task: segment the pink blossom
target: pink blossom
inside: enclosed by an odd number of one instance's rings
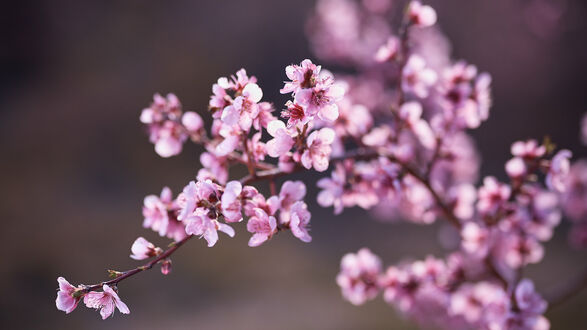
[[[138,260],[142,260],[156,256],[163,251],[159,248],[154,246],[153,244],[142,237],[138,237],[132,245],[131,250],[132,254],[129,256],[133,259]]]
[[[224,215],[226,222],[238,222],[242,221],[241,206],[240,195],[242,191],[242,184],[238,181],[231,181],[227,183],[227,184],[221,198],[222,214]]]
[[[153,97],[153,102],[149,108],[146,108],[141,112],[140,121],[145,124],[152,124],[166,120],[167,118],[174,119],[178,118],[181,113],[181,105],[176,95],[170,92],[164,99],[160,94],[156,93]]]
[[[490,246],[490,231],[486,228],[485,228],[474,222],[471,221],[464,224],[461,230],[461,234],[462,240],[461,245],[464,251],[478,258],[482,258],[485,257],[489,250]]]
[[[582,119],[581,122],[581,140],[584,145],[587,145],[587,114],[584,114]]]
[[[454,202],[453,211],[456,217],[462,220],[470,219],[474,214],[474,204],[478,195],[474,186],[470,184],[460,184],[460,185],[453,187],[449,190],[449,195]]]
[[[523,312],[528,313],[537,314],[541,314],[545,312],[547,307],[547,303],[535,290],[534,284],[531,280],[527,279],[522,279],[518,284],[515,290],[515,298],[518,306]]]
[[[213,118],[219,118],[220,114],[219,110],[223,109],[231,104],[229,100],[229,97],[226,92],[226,89],[229,88],[229,84],[227,78],[223,77],[219,78],[216,84],[213,84],[212,89],[213,94],[210,98],[209,105],[210,108],[213,113]]]
[[[159,131],[160,136],[158,138],[155,144],[155,149],[156,153],[162,157],[166,158],[177,155],[181,152],[182,148],[182,142],[180,139],[173,135],[171,128],[170,130],[163,130]]]
[[[171,191],[168,187],[164,187],[160,196],[152,195],[146,196],[144,200],[143,212],[144,220],[143,227],[147,228],[151,227],[153,230],[158,231],[161,236],[165,235],[168,222],[168,209],[171,205],[172,199],[172,195]]]
[[[572,153],[568,150],[564,149],[566,150],[561,150],[552,158],[550,167],[546,177],[546,185],[552,190],[560,192],[564,192],[565,188],[565,181],[570,171],[570,158],[572,157]]]
[[[538,144],[537,140],[529,140],[525,141],[518,141],[512,144],[511,149],[511,153],[515,156],[520,157],[526,160],[530,160],[542,157],[546,152],[546,147]]]
[[[287,126],[288,128],[297,127],[301,127],[309,122],[313,118],[307,116],[305,108],[303,106],[293,102],[289,101],[286,104],[287,109],[281,112],[281,117],[288,119]]]
[[[278,196],[272,196],[267,199],[261,194],[257,193],[247,199],[244,206],[244,214],[250,217],[255,216],[255,209],[258,208],[262,209],[266,214],[273,216],[281,206]],[[246,188],[249,186],[245,186],[245,190]]]
[[[221,120],[228,125],[234,125],[238,124],[242,130],[249,131],[254,121],[260,113],[258,102],[261,100],[263,93],[257,84],[249,83],[242,89],[242,94],[235,99],[232,105],[225,107],[222,113]]]
[[[427,27],[431,26],[435,24],[437,20],[437,15],[435,10],[431,7],[426,5],[422,5],[420,1],[412,1],[409,6],[408,11],[408,17],[411,23],[416,26],[423,27]]]
[[[339,115],[338,107],[336,103],[342,99],[344,95],[344,88],[340,85],[332,83],[330,79],[325,79],[314,87],[300,90],[295,94],[295,102],[306,107],[306,112],[312,116],[317,114],[320,119],[331,122],[336,120]]]
[[[301,162],[304,167],[308,169],[314,167],[315,170],[320,172],[325,171],[328,167],[330,154],[332,150],[330,145],[334,142],[335,134],[331,128],[323,128],[319,130],[311,133],[306,140],[307,148],[302,155]]]
[[[56,305],[58,310],[64,311],[68,314],[72,312],[77,306],[82,296],[83,295],[77,295],[78,289],[72,285],[63,277],[59,277],[57,280],[59,285],[59,290],[57,294]]]
[[[452,295],[449,309],[449,313],[453,315],[460,315],[469,323],[478,327],[494,328],[496,329],[503,328],[503,323],[505,322],[509,308],[509,298],[506,292],[502,288],[497,285],[486,282],[479,282],[475,284],[464,284]]]
[[[233,228],[216,220],[210,218],[209,211],[199,207],[195,212],[184,220],[186,223],[186,233],[190,235],[196,235],[204,238],[207,242],[209,247],[214,246],[218,240],[218,235],[217,231],[223,232],[229,236],[234,237],[235,233]]]
[[[335,215],[341,213],[344,207],[359,206],[366,209],[370,208],[379,202],[378,192],[381,196],[385,196],[390,187],[395,187],[396,183],[393,178],[394,174],[389,177],[388,169],[381,164],[375,165],[368,163],[359,163],[356,165],[350,161],[344,164],[338,163],[332,172],[330,178],[323,178],[318,181],[317,186],[323,189],[318,195],[317,200],[320,205],[324,207],[333,206]],[[353,172],[353,166],[356,166],[357,172]],[[353,184],[347,184],[347,182],[353,182]]]
[[[253,234],[248,243],[249,247],[255,247],[260,245],[272,237],[277,231],[277,223],[275,217],[268,215],[263,209],[259,208],[254,208],[254,216],[251,216],[247,224],[247,230]]]
[[[264,160],[267,153],[266,144],[260,141],[262,136],[262,132],[258,132],[253,135],[251,139],[247,140],[247,145],[250,152],[254,161],[257,162]],[[248,155],[244,154],[245,161],[248,159]]]
[[[434,149],[436,146],[436,138],[432,130],[427,122],[421,118],[422,112],[422,106],[417,102],[407,102],[402,105],[399,110],[399,115],[413,132],[417,137],[421,144],[425,147],[429,149]]]
[[[172,263],[170,259],[166,259],[161,262],[161,272],[163,275],[167,275],[171,273],[172,269]]]
[[[285,83],[284,87],[279,91],[283,94],[291,93],[295,93],[302,89],[310,88],[315,86],[318,80],[318,76],[322,67],[314,65],[311,60],[305,59],[298,65],[293,64],[286,67],[285,71],[287,76],[291,81]]]
[[[170,157],[181,153],[183,142],[187,139],[187,135],[179,121],[182,113],[180,102],[174,94],[169,94],[164,99],[160,94],[155,94],[153,102],[150,107],[143,110],[140,117],[141,122],[148,125],[150,137],[150,141],[155,144],[155,151],[162,157]]]
[[[378,282],[378,278],[381,272],[381,260],[367,248],[363,248],[355,254],[349,253],[344,256],[341,261],[341,270],[336,279],[337,283],[341,288],[343,297],[355,305],[360,305],[369,300],[374,299],[379,292]]]
[[[290,222],[290,211],[295,202],[301,201],[304,197],[306,193],[306,188],[305,184],[301,181],[288,181],[290,180],[284,182],[280,190],[279,196],[277,196],[279,204],[280,214],[280,222],[284,224]],[[267,201],[271,203],[271,198]]]
[[[546,241],[551,239],[555,227],[560,223],[561,217],[559,198],[556,193],[540,190],[528,192],[531,199],[528,208],[529,218],[526,227],[527,232],[531,234],[541,241]]]
[[[566,186],[561,196],[561,204],[566,215],[572,220],[576,222],[583,222],[587,223],[587,160],[579,160],[571,166],[567,180],[565,182]]]
[[[337,137],[341,137],[348,135],[355,137],[361,137],[373,126],[373,118],[368,108],[359,104],[350,104],[350,101],[344,99],[339,104],[339,117],[334,124],[333,130],[334,129]]]
[[[257,116],[253,122],[253,127],[257,130],[261,130],[261,128],[267,128],[268,124],[272,121],[278,119],[271,113],[275,110],[273,104],[268,102],[261,102],[258,104],[259,112]]]
[[[508,329],[518,329],[547,330],[551,327],[548,321],[542,314],[546,311],[547,304],[545,300],[535,291],[533,282],[528,279],[522,279],[515,289],[514,296],[518,309],[519,310],[511,313],[507,321]]]
[[[306,188],[305,184],[301,181],[285,181],[282,186],[279,195],[279,201],[282,209],[289,210],[294,203],[299,201],[303,199],[306,194]]]
[[[124,302],[122,302],[118,295],[112,288],[107,285],[102,285],[103,292],[97,292],[93,291],[88,293],[84,296],[84,302],[87,307],[90,308],[100,309],[100,313],[103,319],[107,318],[114,313],[115,306],[122,314],[129,314],[130,311]]]
[[[214,151],[216,155],[221,157],[226,156],[236,150],[239,145],[241,141],[241,132],[236,126],[222,125],[219,131],[219,135],[224,139],[216,146],[215,151]]]
[[[344,168],[340,165],[337,165],[335,169],[332,171],[331,178],[323,178],[318,181],[317,186],[323,189],[318,195],[317,199],[319,206],[325,207],[334,206],[334,214],[340,214],[344,207],[343,199],[344,187],[346,183],[346,177]]]
[[[519,157],[514,157],[507,162],[505,166],[506,172],[511,178],[518,179],[523,177],[526,173],[527,169],[526,170],[526,165],[523,159]]]
[[[394,60],[397,56],[399,52],[400,46],[400,42],[398,38],[394,36],[387,38],[387,42],[378,49],[374,57],[377,62],[386,62]]]
[[[189,131],[192,132],[196,132],[202,129],[204,125],[204,123],[200,115],[195,112],[188,111],[183,114],[182,119],[182,123],[185,128]]]
[[[298,201],[292,205],[290,219],[289,224],[293,235],[298,238],[304,242],[309,243],[312,239],[308,232],[308,228],[311,216],[310,212],[307,210],[307,206],[303,201]]]
[[[494,215],[504,204],[509,198],[511,193],[511,188],[504,184],[500,183],[493,177],[487,177],[483,181],[484,185],[478,189],[478,196],[479,200],[477,204],[477,209],[483,214],[490,215]]]
[[[291,149],[294,144],[294,140],[286,128],[284,123],[279,120],[274,120],[268,124],[267,131],[273,138],[266,143],[267,154],[272,157],[279,157],[285,155]]]
[[[532,263],[537,263],[541,261],[544,255],[544,248],[536,239],[530,236],[523,236],[512,234],[503,238],[503,242],[500,243],[498,248],[497,255],[499,259],[504,261],[509,267],[516,269]]]
[[[208,179],[217,181],[222,184],[226,183],[228,176],[228,161],[226,157],[217,156],[213,153],[205,152],[200,155],[200,162],[203,167],[198,173],[197,177],[199,181],[204,181]]]
[[[426,98],[429,93],[429,88],[437,81],[437,74],[431,69],[426,67],[426,62],[423,58],[416,54],[410,56],[402,72],[402,84],[401,88],[406,92],[411,93],[420,98]]]
[[[182,193],[178,197],[178,205],[180,208],[180,212],[177,218],[182,221],[189,217],[196,209],[199,202],[203,201],[214,204],[219,201],[219,193],[216,185],[212,181],[209,180],[205,181],[190,181],[184,188]]]

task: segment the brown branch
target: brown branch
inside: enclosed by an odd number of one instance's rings
[[[155,265],[161,261],[167,258],[171,255],[180,247],[186,242],[194,236],[190,235],[181,240],[177,242],[172,243],[172,246],[159,255],[154,259],[147,263],[134,269],[128,271],[122,272],[122,274],[111,280],[88,286],[86,286],[83,290],[84,293],[97,290],[102,289],[103,285],[109,285],[107,286],[115,285],[122,281],[139,273],[143,271],[151,269]]]

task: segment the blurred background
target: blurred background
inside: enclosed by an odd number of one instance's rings
[[[203,241],[192,241],[173,257],[173,272],[165,278],[155,269],[120,285],[121,296],[133,312],[128,316],[117,315],[103,322],[97,313],[84,307],[67,316],[55,308],[56,278],[63,275],[72,283],[94,283],[106,278],[105,268],[124,270],[138,265],[128,257],[133,240],[139,235],[162,245],[167,241],[142,228],[141,200],[168,184],[176,194],[198,172],[200,148],[188,144],[180,156],[165,160],[156,155],[138,119],[141,109],[149,104],[154,92],[175,92],[187,109],[205,114],[211,87],[218,77],[231,74],[243,66],[258,78],[266,98],[281,106],[288,98],[279,94],[285,65],[313,57],[304,34],[304,23],[315,1],[238,0],[102,1],[23,0],[2,3],[0,63],[0,167],[2,190],[0,200],[2,256],[0,278],[0,329],[408,329],[413,327],[379,299],[357,308],[344,301],[334,280],[342,255],[368,245],[388,266],[404,258],[421,258],[429,254],[441,256],[447,253],[436,243],[439,227],[376,222],[364,211],[351,209],[338,216],[315,205],[316,188],[309,190],[313,242],[307,245],[285,234],[256,249],[248,248],[246,226],[238,224],[236,239],[221,238],[219,245],[209,250]],[[439,13],[439,24],[453,42],[454,58],[463,58],[492,74],[494,101],[491,118],[473,133],[484,159],[481,174],[504,177],[503,163],[507,160],[511,141],[548,135],[559,145],[571,148],[576,157],[586,156],[586,148],[579,145],[579,120],[587,108],[587,2],[580,0],[495,0],[489,1],[429,0]],[[528,267],[527,275],[535,280],[542,294],[551,292],[585,266],[586,252],[573,251],[566,244],[567,226],[561,225],[554,240],[548,243],[544,263]],[[576,329],[587,323],[587,290],[548,314],[554,329]],[[309,188],[318,176],[306,175]]]

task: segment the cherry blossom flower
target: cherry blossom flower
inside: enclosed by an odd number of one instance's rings
[[[298,238],[304,242],[309,243],[312,239],[308,232],[308,226],[310,221],[311,215],[307,209],[307,205],[302,201],[298,201],[293,204],[291,208],[291,212],[289,224],[293,235]]]
[[[397,56],[399,52],[400,46],[400,42],[397,37],[391,36],[393,37],[388,38],[387,42],[378,49],[374,57],[377,62],[386,62],[394,60]]]
[[[429,95],[429,89],[437,80],[437,74],[431,69],[426,67],[426,62],[423,58],[416,54],[412,54],[403,69],[402,74],[403,78],[401,87],[405,92],[414,94],[416,97],[425,98]]]
[[[257,162],[264,160],[267,153],[266,144],[261,141],[262,134],[260,132],[253,134],[252,138],[247,141],[248,149],[250,152],[254,161]],[[243,156],[246,162],[249,156],[245,153]]]
[[[478,211],[485,215],[494,215],[504,204],[509,198],[511,193],[511,188],[504,184],[500,183],[493,177],[486,177],[483,182],[484,184],[478,191],[478,196],[479,200],[477,206]]]
[[[498,250],[496,254],[499,260],[503,260],[509,267],[516,269],[532,263],[537,263],[541,261],[544,255],[544,248],[536,239],[530,236],[513,235],[513,234],[503,238],[503,241],[498,246]]]
[[[156,232],[158,232],[160,236],[166,236],[175,240],[178,241],[186,237],[184,225],[178,221],[175,217],[170,214],[176,210],[177,206],[173,199],[171,190],[167,187],[164,187],[160,196],[152,195],[147,196],[144,200],[143,213],[144,218],[143,225],[144,228],[150,228]]]
[[[486,282],[480,282],[475,284],[464,284],[452,295],[449,310],[452,315],[460,315],[468,322],[473,325],[481,326],[485,325],[491,328],[503,328],[503,323],[505,322],[509,308],[509,298],[506,292],[500,286]]]
[[[189,131],[192,132],[196,132],[202,129],[204,125],[204,123],[200,115],[195,112],[192,112],[188,111],[183,114],[182,119],[182,123],[185,128]]]
[[[289,128],[296,127],[301,127],[309,122],[312,118],[306,115],[306,111],[304,107],[294,102],[288,101],[286,104],[287,109],[281,112],[281,116],[288,119],[287,126]]]
[[[313,87],[317,84],[319,75],[320,74],[321,66],[317,66],[313,64],[311,60],[305,59],[298,65],[293,64],[286,67],[285,71],[287,76],[291,81],[285,83],[284,87],[279,91],[283,94],[291,93],[295,93],[300,90],[309,88]]]
[[[222,214],[224,215],[226,222],[237,222],[242,221],[241,206],[241,202],[239,198],[242,191],[242,186],[240,182],[236,181],[231,181],[227,183],[227,184],[221,198]]]
[[[159,248],[154,246],[153,244],[142,237],[138,237],[132,245],[131,250],[132,254],[129,256],[133,259],[138,260],[142,260],[156,256],[163,251]]]
[[[426,5],[422,5],[420,1],[412,1],[409,6],[408,11],[408,16],[411,23],[417,26],[422,27],[427,27],[431,26],[435,24],[437,20],[437,15],[435,10],[431,7]]]
[[[205,181],[190,181],[184,188],[182,193],[178,197],[178,205],[180,208],[180,212],[177,219],[182,221],[189,217],[196,209],[199,202],[203,201],[215,204],[219,199],[219,193],[216,185],[212,181],[209,180]]]
[[[171,273],[172,269],[172,263],[170,259],[165,259],[161,264],[161,272],[163,275],[167,275]]]
[[[341,270],[336,279],[337,283],[341,288],[343,297],[355,305],[360,305],[374,298],[379,293],[378,278],[381,272],[381,260],[367,248],[363,248],[355,254],[349,253],[344,256],[341,261]]]
[[[547,304],[545,300],[541,298],[539,294],[535,290],[534,284],[531,280],[527,279],[522,279],[518,284],[515,290],[515,297],[518,307],[524,312],[536,314],[541,314],[545,312],[547,307]]]
[[[551,189],[560,192],[564,192],[565,188],[565,184],[564,182],[566,179],[570,170],[570,163],[569,159],[572,157],[572,153],[568,150],[560,150],[552,159],[551,164],[548,172],[546,178],[546,185]]]
[[[587,160],[579,160],[571,166],[567,180],[565,182],[565,189],[561,196],[561,204],[566,215],[575,222],[587,222]]]
[[[100,309],[100,313],[103,320],[114,314],[115,306],[121,313],[129,315],[130,311],[126,305],[119,297],[117,293],[109,286],[104,284],[102,288],[104,292],[97,292],[93,291],[88,293],[84,296],[84,302],[87,307],[90,308]]]
[[[399,110],[399,116],[405,121],[408,126],[418,138],[421,144],[425,147],[429,149],[434,149],[436,146],[436,138],[432,130],[426,121],[421,118],[422,110],[422,106],[417,102],[407,102],[402,105]]]
[[[218,235],[217,231],[223,232],[230,237],[234,237],[235,233],[233,228],[209,217],[209,213],[204,208],[198,208],[195,212],[184,220],[186,223],[186,233],[190,235],[196,235],[204,238],[207,242],[209,247],[213,247],[218,240]]]
[[[150,107],[143,110],[140,117],[141,122],[148,126],[150,137],[150,141],[155,144],[155,151],[162,157],[167,158],[181,153],[183,142],[188,138],[183,126],[179,123],[182,111],[180,102],[174,94],[168,94],[165,99],[160,94],[155,94],[153,102]]]
[[[260,245],[272,237],[277,231],[277,223],[275,217],[267,214],[263,209],[259,208],[254,208],[254,216],[251,216],[247,224],[247,230],[253,234],[248,243],[249,247],[255,247]]]
[[[345,171],[342,165],[337,165],[331,174],[331,178],[326,177],[321,179],[317,182],[317,187],[324,189],[319,192],[317,199],[319,205],[325,207],[334,206],[334,214],[340,214],[344,207],[343,199],[342,199],[344,191],[344,186],[346,182],[346,178]]]
[[[304,167],[308,169],[314,167],[315,170],[320,172],[325,171],[328,167],[330,154],[332,150],[330,145],[334,142],[335,134],[331,128],[323,128],[319,130],[311,133],[306,140],[307,148],[302,155],[301,162]]]
[[[526,174],[527,168],[526,170],[526,165],[523,159],[519,157],[514,157],[507,162],[505,166],[506,172],[511,178],[518,179],[522,177]]]
[[[474,214],[474,204],[478,195],[474,186],[470,184],[464,183],[449,189],[449,195],[453,201],[453,211],[456,217],[462,220],[470,219]]]
[[[294,140],[286,128],[285,124],[279,120],[274,120],[268,124],[267,132],[274,138],[266,143],[267,154],[272,157],[279,157],[285,155],[291,149],[294,144]]]
[[[337,119],[339,114],[338,107],[336,103],[342,99],[344,95],[344,88],[337,84],[333,84],[329,79],[325,81],[318,83],[316,87],[299,90],[295,96],[295,102],[306,107],[306,110],[309,115],[315,115],[317,114],[320,119],[331,122]]]
[[[461,243],[463,250],[473,255],[478,258],[482,258],[485,257],[489,250],[490,246],[490,232],[488,229],[481,226],[475,222],[470,221],[464,224],[461,230],[462,241]]]
[[[541,315],[546,311],[547,305],[546,301],[536,292],[532,281],[528,279],[522,279],[518,284],[514,292],[514,297],[519,311],[511,313],[507,322],[508,326],[508,329],[522,329],[545,330],[550,329],[549,321]]]
[[[511,148],[511,152],[514,156],[522,158],[526,160],[530,160],[542,157],[546,152],[546,147],[538,144],[537,140],[529,140],[525,141],[518,141],[512,144]]]
[[[67,314],[71,313],[77,306],[82,296],[77,294],[78,290],[79,289],[72,285],[64,278],[60,276],[57,280],[59,285],[59,290],[57,294],[56,305],[58,310],[64,311]]]
[[[204,181],[208,179],[217,181],[222,184],[226,183],[228,176],[228,161],[226,157],[217,156],[213,153],[205,152],[200,155],[200,162],[203,167],[198,173],[197,177],[199,181]]]
[[[236,150],[239,145],[241,141],[241,131],[236,126],[222,125],[219,131],[219,135],[224,139],[216,146],[214,152],[216,155],[221,157],[226,156]]]
[[[257,84],[249,83],[242,89],[242,94],[235,99],[232,105],[225,107],[222,113],[221,120],[228,125],[234,125],[238,124],[242,130],[249,131],[254,121],[260,113],[259,105],[257,103],[261,100],[263,93],[261,89]]]

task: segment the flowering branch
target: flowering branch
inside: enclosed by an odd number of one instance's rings
[[[194,236],[190,235],[177,242],[171,243],[169,248],[147,263],[143,265],[127,271],[121,272],[109,270],[109,273],[116,277],[111,280],[88,286],[84,286],[82,292],[86,293],[97,290],[101,289],[104,285],[111,286],[115,286],[120,282],[141,272],[152,269],[152,267],[159,263],[168,258],[186,242]]]
[[[408,3],[398,36],[381,27],[390,7],[385,0],[351,5],[349,0],[320,0],[311,35],[317,53],[328,59],[356,67],[354,76],[335,75],[307,59],[284,69],[288,80],[279,92],[292,95],[277,117],[272,103],[263,101],[263,90],[243,68],[231,77],[221,77],[213,86],[208,109],[214,122],[208,132],[199,113],[184,111],[176,95],[155,95],[152,104],[141,112],[141,122],[147,125],[151,141],[160,157],[177,156],[188,139],[205,147],[200,159],[202,168],[175,198],[166,186],[159,195],[146,196],[143,207],[144,226],[174,241],[165,251],[140,236],[131,247],[131,259],[151,261],[125,272],[109,271],[113,279],[96,284],[73,286],[60,276],[57,308],[69,314],[82,299],[87,307],[99,309],[103,319],[113,314],[115,307],[124,314],[130,311],[118,296],[118,283],[160,263],[163,275],[171,271],[171,255],[193,236],[203,237],[209,248],[218,243],[220,231],[230,237],[237,235],[231,224],[246,221],[250,248],[262,245],[279,232],[289,231],[302,242],[310,242],[310,212],[304,199],[307,187],[303,182],[286,180],[278,187],[277,180],[293,173],[309,170],[332,172],[318,181],[318,205],[333,208],[335,214],[354,206],[374,210],[374,214],[427,225],[443,218],[459,232],[459,247],[445,257],[405,262],[383,269],[380,259],[366,248],[343,256],[337,280],[345,299],[360,305],[382,293],[385,301],[423,326],[456,329],[482,328],[501,329],[547,329],[550,323],[543,315],[548,305],[522,271],[527,264],[540,262],[544,254],[543,243],[551,238],[564,213],[575,222],[571,237],[574,244],[587,247],[587,162],[570,165],[570,150],[555,151],[551,142],[519,141],[511,146],[512,157],[505,165],[510,182],[502,183],[493,177],[484,177],[482,186],[475,188],[480,160],[466,130],[475,129],[488,118],[491,101],[490,76],[462,61],[435,67],[430,52],[419,49],[426,40],[413,30],[431,28],[437,21],[435,10],[415,0]],[[340,23],[325,13],[338,11],[353,16],[355,24]],[[245,165],[249,174],[237,180],[229,180],[232,165]],[[574,293],[570,286],[549,300],[553,307]],[[262,194],[252,184],[268,181],[270,196]],[[351,27],[358,29],[341,40],[341,32]],[[584,276],[573,288],[587,285]],[[448,60],[449,56],[436,49],[436,55]]]

